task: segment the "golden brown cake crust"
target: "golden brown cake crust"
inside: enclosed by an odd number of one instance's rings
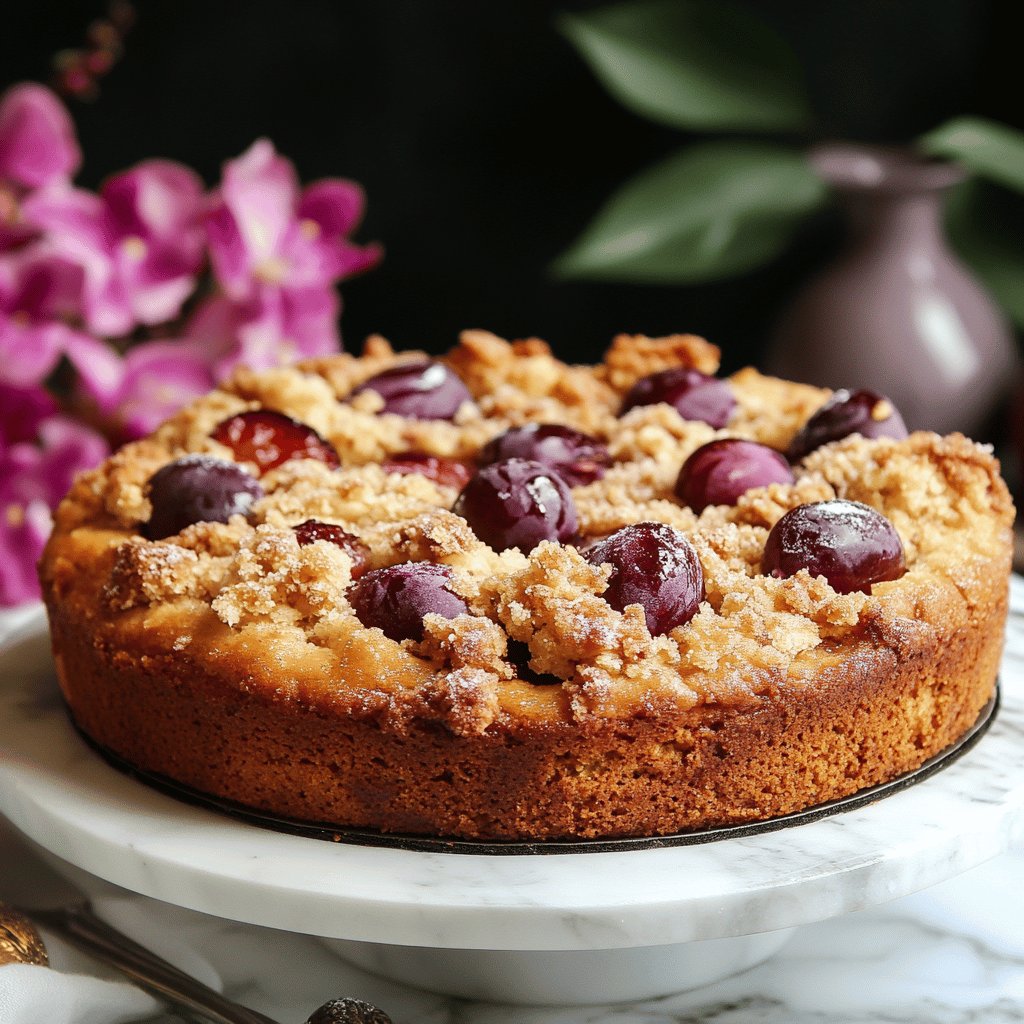
[[[795,483],[749,491],[735,507],[713,506],[698,515],[671,496],[675,476],[687,454],[714,436],[748,436],[782,448],[829,393],[743,371],[730,378],[738,408],[723,431],[683,420],[668,406],[641,407],[617,417],[622,395],[641,376],[678,364],[714,371],[718,351],[697,337],[618,338],[600,367],[566,367],[537,339],[511,344],[476,330],[446,358],[474,395],[450,424],[381,415],[371,392],[345,401],[359,382],[409,357],[372,338],[363,357],[340,356],[258,375],[247,371],[79,480],[61,507],[41,568],[60,682],[76,722],[92,738],[131,763],[224,798],[283,816],[383,830],[496,839],[649,835],[780,815],[850,794],[914,768],[964,734],[992,694],[1003,639],[1013,508],[990,451],[958,435],[913,434],[905,441],[846,439],[812,453],[797,469]],[[530,554],[492,551],[450,509],[456,492],[422,476],[386,474],[380,459],[409,450],[467,459],[507,426],[536,421],[565,423],[602,438],[616,461],[603,480],[572,490],[585,540],[646,519],[667,522],[689,535],[703,567],[708,597],[691,623],[652,638],[638,605],[617,613],[601,596],[608,578],[570,546],[543,543]],[[137,531],[150,512],[145,484],[154,471],[187,451],[232,457],[208,435],[225,416],[262,405],[301,419],[335,445],[343,468],[294,460],[262,477],[267,493],[248,520],[197,524],[164,541],[148,542]],[[770,526],[795,505],[837,497],[861,501],[886,514],[902,537],[909,571],[867,594],[841,594],[805,571],[783,581],[760,575],[760,558]],[[417,559],[448,564],[469,612],[451,621],[428,615],[423,641],[397,643],[360,623],[346,597],[353,563],[330,542],[299,546],[290,527],[311,517],[341,524],[366,543],[374,568]],[[560,686],[520,680],[505,648],[510,638],[528,646],[531,670],[565,680]]]

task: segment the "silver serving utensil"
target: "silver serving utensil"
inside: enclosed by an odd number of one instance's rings
[[[164,1001],[198,1015],[214,1024],[280,1024],[265,1015],[233,1001],[180,970],[103,921],[84,902],[73,906],[48,910],[18,911],[94,958],[121,971],[137,985]],[[307,1024],[393,1024],[390,1017],[373,1005],[359,1000],[345,998],[332,1000],[315,1010],[307,1020]]]
[[[17,839],[7,847],[11,856],[0,880],[0,898],[36,891],[49,893],[48,905],[29,908],[0,903],[0,939],[10,938],[9,961],[45,963],[45,949],[34,925],[39,925],[99,961],[124,973],[134,983],[163,1001],[214,1024],[280,1024],[269,1017],[229,999],[179,969],[100,919],[92,910],[86,896],[47,862],[34,845]],[[332,1000],[311,1013],[306,1024],[393,1024],[390,1017],[372,1004],[345,998]],[[8,945],[0,940],[0,950]]]

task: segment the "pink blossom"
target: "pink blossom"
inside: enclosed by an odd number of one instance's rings
[[[334,350],[338,344],[337,318],[340,305],[334,286],[335,282],[377,264],[382,253],[377,245],[358,246],[347,237],[358,225],[365,204],[361,188],[353,182],[337,179],[322,180],[301,191],[293,164],[277,154],[271,142],[261,138],[240,157],[225,164],[222,183],[207,221],[211,264],[223,294],[208,301],[194,316],[187,333],[220,348],[216,369],[220,375],[241,361],[258,368],[278,364],[300,356],[318,355]]]
[[[43,388],[38,386],[24,387],[14,386],[0,382],[0,452],[4,451],[11,445],[19,442],[32,440],[36,437],[41,423],[57,412],[57,406],[52,396]]]
[[[35,259],[31,250],[22,250],[16,255],[7,254],[0,262],[0,381],[20,386],[39,384],[53,371],[61,355],[72,345],[75,333],[60,319],[73,312],[81,285],[81,271],[71,264],[58,259]]]
[[[200,305],[189,322],[186,335],[205,348],[212,363],[215,377],[221,380],[239,364],[261,369],[287,364],[299,359],[328,354],[337,350],[340,339],[337,322],[341,302],[333,289],[286,290],[268,287],[259,289],[250,301],[234,302],[223,296],[215,296]]]
[[[64,260],[42,254],[36,243],[0,257],[0,381],[18,387],[42,384],[55,369],[61,357],[66,355],[87,392],[102,393],[114,386],[119,359],[109,346],[69,326],[65,321],[76,316],[82,285],[82,270]]]
[[[73,123],[66,109],[54,93],[43,86],[33,83],[22,83],[7,90],[0,98],[0,177],[28,189],[37,188],[56,179],[69,179],[80,165],[81,158]]]
[[[56,96],[42,85],[23,83],[7,90],[0,98],[0,251],[22,243],[33,235],[32,229],[21,220],[21,201],[28,192],[57,181],[68,181],[79,166],[81,157],[70,116]]]
[[[284,289],[326,288],[338,280],[374,266],[382,253],[377,245],[359,246],[347,239],[359,224],[365,203],[360,185],[343,179],[327,179],[312,184],[302,193],[293,164],[277,154],[270,140],[260,139],[238,158],[224,165],[222,183],[208,219],[210,252],[215,274],[226,295],[237,301],[250,298],[260,285],[278,286]]]
[[[107,444],[99,435],[76,421],[61,415],[52,415],[37,424],[37,440],[24,440],[0,444],[0,605],[9,606],[37,597],[39,592],[35,567],[51,527],[51,511],[67,491],[77,473],[99,463],[109,451]],[[5,421],[10,413],[6,406],[0,406]]]
[[[192,399],[208,392],[215,383],[207,354],[192,342],[161,340],[135,345],[122,360],[118,360],[115,370],[97,387],[95,373],[86,383],[85,389],[120,440],[130,440],[144,436]]]
[[[61,185],[41,189],[24,201],[24,219],[44,232],[47,250],[79,266],[84,274],[82,314],[88,328],[99,335],[116,336],[126,334],[139,324],[154,325],[176,318],[195,285],[203,260],[203,185],[190,169],[168,161],[151,160],[108,180],[98,194]]]

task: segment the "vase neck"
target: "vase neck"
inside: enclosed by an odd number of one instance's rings
[[[857,244],[867,244],[889,248],[919,247],[923,245],[945,247],[942,225],[943,193],[932,190],[915,193],[875,193],[863,190],[840,193],[840,198],[847,215],[851,241]]]
[[[809,155],[812,166],[835,190],[847,212],[853,238],[877,245],[902,247],[912,241],[917,245],[942,243],[942,203],[949,188],[964,178],[964,169],[952,163],[928,159],[910,148],[872,146],[838,143],[815,147]]]

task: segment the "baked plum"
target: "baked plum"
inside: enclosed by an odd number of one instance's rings
[[[643,522],[621,528],[588,549],[584,557],[593,565],[609,564],[613,570],[603,597],[613,608],[622,612],[628,605],[639,604],[644,610],[648,629],[653,636],[662,635],[691,620],[704,597],[704,581],[702,567],[694,547],[681,532],[664,523]]]
[[[726,426],[736,405],[736,400],[729,382],[686,367],[676,367],[639,379],[627,394],[620,411],[621,415],[636,407],[662,403],[672,406],[683,419],[702,421],[717,429]]]
[[[823,576],[838,593],[871,592],[872,584],[900,578],[906,571],[904,550],[898,534],[890,521],[874,509],[862,503],[842,499],[800,505],[781,517],[769,533],[762,560],[762,573],[779,578],[789,577],[806,568],[812,576]]]
[[[528,459],[542,464],[560,475],[570,487],[583,486],[602,478],[611,461],[607,447],[596,438],[566,426],[557,424],[529,424],[511,428],[493,439],[482,449],[480,463],[486,465],[512,458]]]
[[[784,456],[768,446],[748,440],[728,438],[710,442],[695,450],[683,464],[675,486],[675,493],[684,503],[698,512],[710,505],[735,505],[739,497],[751,489],[777,483],[792,483],[794,478],[790,465]]]
[[[436,361],[420,360],[413,362],[400,363],[370,378],[354,390],[353,394],[374,390],[382,399],[384,404],[381,411],[419,420],[451,420],[464,402],[471,400],[471,395],[462,380],[444,364]]]
[[[246,515],[255,501],[264,496],[264,491],[259,481],[239,465],[200,454],[182,457],[164,466],[151,477],[146,488],[152,507],[151,518],[141,526],[142,533],[151,540],[161,539],[178,533],[189,525],[200,522],[226,522],[235,514]]]
[[[380,628],[392,641],[422,640],[424,634],[423,617],[435,612],[448,620],[468,611],[467,603],[449,588],[454,573],[449,566],[426,562],[410,562],[366,572],[349,590],[349,600],[363,626]]]
[[[578,524],[576,508],[569,487],[559,475],[538,461],[512,458],[486,466],[477,471],[456,500],[453,511],[465,519],[478,537],[497,551],[516,547],[527,554],[544,540],[565,542],[574,539]]]
[[[292,459],[313,459],[336,469],[341,464],[333,446],[308,425],[276,411],[261,409],[240,413],[220,422],[210,435],[213,439],[231,449],[237,461],[255,463],[262,474]]]
[[[339,525],[311,519],[299,524],[293,528],[299,544],[304,546],[321,540],[330,542],[345,551],[352,561],[351,578],[355,579],[364,574],[368,568],[369,552],[366,546],[354,535],[346,531]]]
[[[798,462],[811,452],[825,444],[841,439],[851,434],[859,434],[868,439],[883,438],[903,439],[909,434],[900,414],[887,397],[866,389],[851,391],[842,389],[835,392],[809,419],[792,440],[787,455],[791,462]]]

